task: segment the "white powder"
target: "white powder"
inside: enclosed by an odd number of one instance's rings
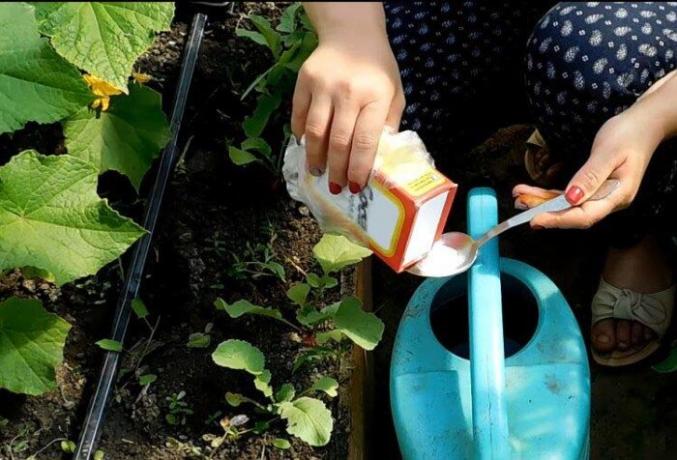
[[[435,277],[446,276],[456,273],[455,267],[460,267],[467,262],[467,254],[445,244],[443,240],[438,240],[433,246],[428,254],[420,261],[415,265],[416,270],[427,276]]]

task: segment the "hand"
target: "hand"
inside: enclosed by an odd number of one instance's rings
[[[306,61],[300,70],[293,99],[292,131],[298,139],[305,133],[308,168],[313,175],[320,175],[328,170],[330,191],[337,195],[347,184],[352,193],[358,193],[366,183],[372,168],[381,133],[386,126],[397,131],[405,102],[397,65],[383,28],[376,34],[373,30],[358,34],[351,30],[320,35],[319,45]]]
[[[572,228],[587,229],[611,213],[628,207],[635,198],[648,165],[656,148],[664,136],[662,128],[654,122],[654,117],[639,103],[635,103],[631,108],[607,121],[598,132],[593,143],[589,159],[573,177],[566,189],[567,200],[572,204],[580,205],[558,213],[546,213],[536,217],[531,222],[532,228]],[[611,178],[620,180],[620,186],[607,199],[585,202],[589,197],[594,194],[604,181]],[[512,191],[515,196],[521,194],[544,195],[547,191],[534,187],[519,185]]]

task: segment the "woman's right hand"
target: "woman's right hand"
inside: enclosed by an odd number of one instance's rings
[[[365,185],[369,177],[382,131],[386,127],[397,131],[405,103],[398,67],[388,42],[384,24],[364,24],[365,17],[357,18],[351,25],[350,18],[341,17],[346,21],[327,21],[324,28],[314,20],[319,36],[319,44],[300,69],[293,98],[292,131],[298,139],[305,134],[308,167],[311,174],[318,175],[328,171],[330,192],[337,195],[347,185],[352,193],[358,193]],[[316,19],[311,10],[307,7],[312,20]]]

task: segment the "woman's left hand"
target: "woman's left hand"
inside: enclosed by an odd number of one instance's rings
[[[638,191],[648,165],[655,150],[664,137],[662,127],[657,124],[655,117],[648,115],[641,103],[637,103],[621,114],[609,119],[599,130],[594,140],[589,159],[572,178],[566,189],[567,200],[575,206],[563,212],[541,214],[531,221],[532,228],[572,228],[587,229],[613,212],[626,208],[632,203]],[[605,199],[586,202],[607,179],[619,179],[620,187]],[[525,185],[517,185],[513,191],[514,196],[525,193],[535,195],[542,194],[545,190]]]

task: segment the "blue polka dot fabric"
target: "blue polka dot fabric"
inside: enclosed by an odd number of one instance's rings
[[[569,2],[551,3],[519,1],[507,2],[434,2],[385,2],[385,8],[390,42],[399,65],[407,104],[401,128],[417,130],[433,152],[467,148],[501,126],[518,122],[531,122],[539,129],[553,154],[562,158],[573,172],[587,159],[595,134],[606,120],[626,109],[655,82],[677,67],[677,2]],[[675,209],[675,184],[677,180],[677,156],[674,148],[670,154],[656,154],[645,178],[636,208],[651,215],[666,214],[666,208]]]

